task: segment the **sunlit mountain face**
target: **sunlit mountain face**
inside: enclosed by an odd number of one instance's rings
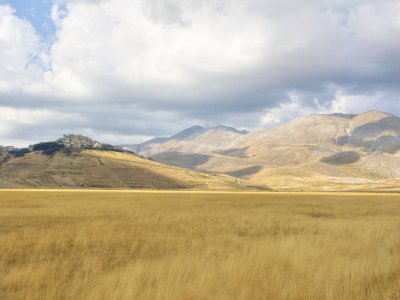
[[[359,114],[314,114],[297,118],[276,127],[247,133],[222,126],[207,128],[191,127],[173,136],[153,139],[138,145],[124,145],[123,148],[135,151],[139,154],[170,165],[216,173],[224,173],[242,180],[248,180],[256,184],[262,184],[278,189],[292,188],[291,189],[326,190],[366,189],[388,187],[396,184],[400,178],[400,118],[391,114],[375,110]]]

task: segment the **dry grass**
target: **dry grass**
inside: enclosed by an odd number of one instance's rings
[[[156,193],[110,192],[4,192],[0,193],[0,299],[392,299],[400,299],[400,195],[324,194]]]

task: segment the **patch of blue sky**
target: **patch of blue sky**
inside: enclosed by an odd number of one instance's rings
[[[11,6],[15,11],[15,15],[21,18],[29,21],[35,29],[38,35],[40,35],[45,42],[49,42],[53,39],[55,34],[56,28],[51,18],[51,8],[53,4],[53,0],[0,0],[0,4],[7,4]]]
[[[49,51],[55,37],[56,27],[51,17],[51,9],[54,3],[54,0],[0,0],[0,4],[7,4],[15,10],[15,15],[22,19],[27,20],[35,28],[36,32],[42,39],[41,48],[37,53],[32,53],[25,66],[26,69],[31,65],[35,65],[45,70],[51,70],[52,68],[51,63],[43,59],[43,54]]]

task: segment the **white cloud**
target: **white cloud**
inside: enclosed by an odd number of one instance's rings
[[[74,97],[93,97],[112,94],[117,90],[125,90],[135,96],[150,99],[180,98],[190,101],[195,93],[207,95],[210,88],[214,93],[225,92],[226,87],[220,80],[229,77],[237,76],[255,67],[262,61],[264,53],[263,48],[267,34],[259,22],[245,23],[251,17],[245,10],[241,12],[243,5],[234,5],[220,13],[216,5],[210,4],[197,7],[163,1],[144,2],[140,1],[115,0],[97,3],[73,2],[67,5],[68,15],[63,18],[54,17],[60,25],[55,43],[50,54],[53,70],[45,84]]]
[[[111,134],[122,140],[156,134],[176,131],[192,123],[226,122],[232,125],[238,124],[243,128],[249,120],[252,124],[247,126],[272,126],[297,116],[310,113],[337,111],[346,112],[359,112],[368,107],[399,112],[400,43],[400,4],[396,1],[347,1],[223,0],[61,0],[56,2],[50,14],[57,27],[56,38],[49,51],[41,54],[41,58],[52,67],[44,71],[28,61],[41,49],[41,42],[29,22],[17,18],[9,6],[0,6],[0,104],[28,109],[36,108],[79,115],[85,120],[81,124],[87,132],[110,139]],[[106,122],[98,122],[108,114],[113,120]],[[130,132],[122,125],[132,126]]]
[[[54,23],[57,28],[58,28],[61,26],[61,22],[63,18],[67,16],[67,12],[63,6],[59,4],[54,4],[51,9],[51,11],[50,16]]]
[[[331,5],[309,1],[290,2],[264,1],[180,1],[154,0],[150,1],[128,0],[107,1],[68,1],[63,19],[58,16],[59,6],[54,7],[54,18],[59,25],[56,41],[50,54],[54,72],[47,74],[46,87],[52,87],[52,92],[81,98],[129,95],[129,101],[167,101],[172,98],[176,101],[197,101],[204,99],[228,98],[244,90],[251,94],[254,89],[275,89],[284,86],[291,88],[301,85],[326,81],[347,81],[355,76],[357,80],[374,77],[379,73],[384,79],[387,74],[386,55],[400,49],[400,43],[393,39],[400,34],[397,17],[400,13],[400,6],[394,2],[384,3],[373,1],[353,5],[347,9],[343,1]]]
[[[30,23],[15,16],[14,11],[9,5],[0,5],[0,88],[0,92],[17,92],[23,89],[24,85],[32,81],[36,72],[35,67],[30,65],[31,61],[38,52],[40,48],[40,41],[34,29]]]

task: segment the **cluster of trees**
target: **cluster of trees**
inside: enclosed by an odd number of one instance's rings
[[[54,142],[40,142],[42,143],[34,144],[32,150],[35,151],[41,151],[43,154],[50,155],[54,153],[58,150],[64,147],[62,146],[64,145],[60,145]],[[29,148],[19,148],[21,149],[15,149],[8,152],[16,157],[22,157],[31,152]]]
[[[23,148],[19,149],[14,149],[8,152],[11,154],[15,156],[16,157],[22,157],[26,155],[26,154],[30,152],[29,148]]]
[[[43,155],[44,154],[50,155],[63,148],[64,146],[59,144],[55,142],[43,142],[33,145],[33,151],[42,151]]]

